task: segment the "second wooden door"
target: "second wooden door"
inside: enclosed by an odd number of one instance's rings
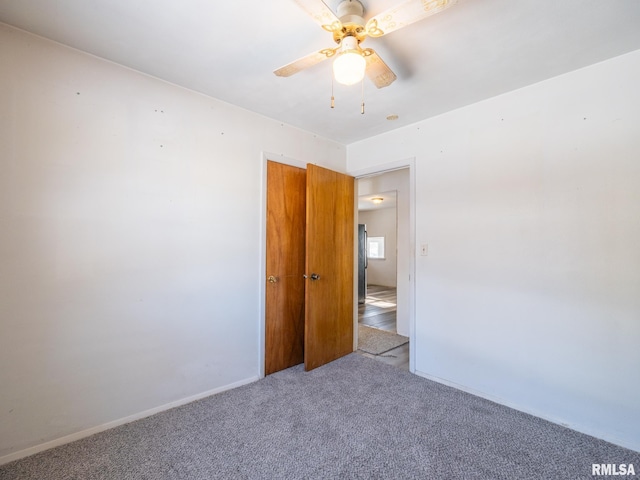
[[[305,344],[304,357],[306,370],[311,370],[353,352],[354,296],[354,184],[354,178],[331,170],[308,164],[307,169],[306,261],[307,283],[305,291]]]

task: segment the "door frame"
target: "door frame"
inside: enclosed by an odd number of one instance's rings
[[[401,169],[409,168],[409,277],[409,303],[408,307],[409,317],[409,369],[411,373],[415,373],[416,355],[415,329],[416,323],[415,313],[416,293],[415,274],[416,264],[415,194],[415,171],[416,161],[415,157],[408,158],[348,172],[348,174],[358,179],[379,175]],[[354,289],[354,298],[357,306],[357,283]],[[354,270],[354,278],[357,279],[357,261]],[[357,229],[357,200],[356,203],[356,219],[355,224]],[[356,308],[355,320],[357,326],[357,310]]]

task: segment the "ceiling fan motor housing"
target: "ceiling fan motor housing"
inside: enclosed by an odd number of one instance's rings
[[[364,27],[365,23],[366,23],[363,17],[364,13],[364,8],[361,2],[357,0],[344,0],[337,5],[337,15],[340,21],[344,25],[352,24]]]

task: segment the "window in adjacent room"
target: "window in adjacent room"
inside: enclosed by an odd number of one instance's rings
[[[382,237],[367,237],[367,254],[368,258],[373,259],[385,259],[385,237],[381,236]]]

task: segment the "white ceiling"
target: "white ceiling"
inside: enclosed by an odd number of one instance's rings
[[[640,0],[462,0],[447,10],[384,37],[367,39],[363,46],[374,48],[399,77],[391,86],[378,90],[365,79],[366,114],[360,115],[360,86],[335,86],[336,108],[330,109],[331,65],[329,60],[288,78],[276,77],[271,71],[307,54],[333,45],[330,34],[321,29],[293,0],[214,1],[197,0],[0,0],[0,21],[37,34],[339,142],[347,144],[638,49],[640,49]],[[365,19],[392,6],[401,0],[364,0]],[[400,115],[397,121],[385,120],[388,114]],[[325,0],[334,11],[338,0]]]

